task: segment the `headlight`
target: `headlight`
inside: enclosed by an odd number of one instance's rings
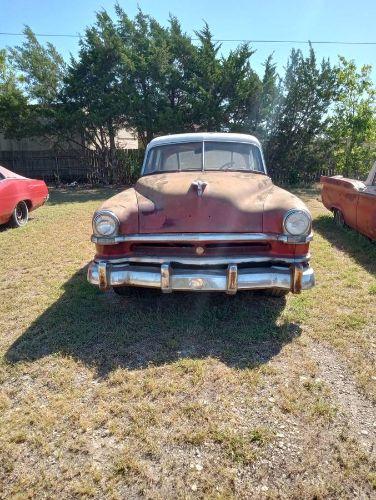
[[[287,212],[285,216],[283,224],[285,232],[289,233],[291,235],[298,236],[307,234],[310,232],[312,219],[310,215],[307,211],[294,209]]]
[[[119,225],[119,221],[117,217],[114,213],[109,210],[102,210],[94,214],[93,221],[93,230],[96,235],[108,237],[116,235],[118,231]]]

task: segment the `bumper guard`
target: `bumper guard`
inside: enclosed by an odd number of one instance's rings
[[[278,266],[262,267],[238,268],[237,264],[228,264],[227,269],[193,268],[173,268],[168,262],[160,265],[140,266],[131,263],[115,264],[105,261],[92,261],[89,266],[87,277],[89,282],[104,290],[113,286],[133,286],[155,288],[160,288],[165,294],[174,291],[202,291],[225,292],[229,294],[234,294],[239,290],[278,288],[289,290],[294,293],[300,293],[300,291],[312,288],[315,283],[314,273],[311,267],[299,263],[293,264],[289,267]]]

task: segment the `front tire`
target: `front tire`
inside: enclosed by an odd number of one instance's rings
[[[16,228],[21,227],[27,224],[29,216],[29,212],[28,207],[25,201],[20,201],[17,205],[14,210],[10,219],[9,224],[11,227]]]
[[[339,227],[343,227],[345,226],[345,222],[343,214],[340,209],[335,209],[333,210],[334,216],[334,220],[335,224]]]

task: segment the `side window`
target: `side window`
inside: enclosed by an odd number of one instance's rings
[[[5,177],[0,171],[0,180],[1,182],[4,178],[5,180]]]

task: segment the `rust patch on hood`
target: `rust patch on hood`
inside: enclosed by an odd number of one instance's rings
[[[272,187],[272,183],[269,177],[251,172],[201,172],[193,171],[160,174],[142,177],[137,183],[135,187],[139,208],[139,220],[140,232],[163,232],[168,228],[169,232],[256,232],[262,231],[262,215],[264,202],[269,191]],[[197,188],[198,180],[205,184],[205,189],[199,194]]]

